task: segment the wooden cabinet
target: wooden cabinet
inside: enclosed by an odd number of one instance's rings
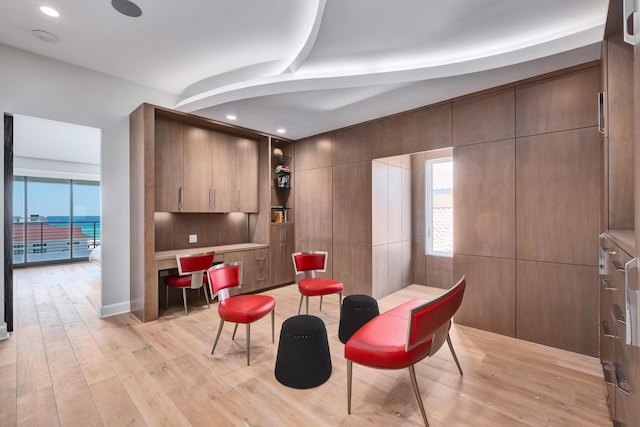
[[[257,141],[244,138],[236,138],[235,146],[236,148],[236,187],[238,206],[236,210],[243,212],[259,212],[258,191],[258,164],[259,158],[258,145]]]
[[[270,253],[269,249],[256,249],[252,250],[231,252],[224,254],[224,262],[243,262],[243,284],[241,289],[235,290],[235,294],[244,294],[261,290],[270,287]]]
[[[181,122],[170,120],[163,118],[158,118],[155,122],[154,131],[155,135],[154,158],[155,166],[154,170],[155,180],[155,211],[162,212],[179,212],[181,208],[183,186],[184,166],[183,157],[184,159],[184,139],[183,126]]]
[[[210,160],[212,156],[211,131],[202,128],[190,126],[184,126],[184,136],[183,153],[184,161],[182,205],[181,212],[210,212],[210,184],[212,180],[212,174],[213,170]]]
[[[270,245],[271,255],[271,285],[277,285],[295,282],[295,274],[291,254],[295,252],[295,229],[293,224],[272,224],[271,229]]]

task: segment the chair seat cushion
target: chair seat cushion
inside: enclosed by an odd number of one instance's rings
[[[383,369],[400,369],[408,367],[428,356],[431,346],[431,339],[406,352],[406,343],[408,332],[410,310],[425,303],[427,299],[416,299],[396,307],[372,319],[354,333],[345,345],[345,358],[355,363],[371,367]]]
[[[261,318],[273,310],[275,306],[275,300],[273,297],[264,295],[238,295],[221,301],[218,306],[218,312],[222,320],[243,324],[250,323]]]
[[[318,296],[341,292],[344,288],[343,283],[329,278],[315,277],[317,278],[306,278],[299,281],[298,286],[301,294],[307,296]]]
[[[181,275],[172,275],[165,277],[165,284],[172,287],[177,288],[190,288],[191,286],[192,277],[190,273],[189,275],[179,276]],[[203,284],[206,284],[207,279],[205,274],[203,272]]]

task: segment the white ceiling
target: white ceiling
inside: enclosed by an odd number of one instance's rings
[[[184,0],[178,1],[134,0],[143,12],[137,19],[116,13],[109,0],[0,0],[0,43],[33,52],[179,95],[181,100],[174,108],[272,134],[280,127],[286,128],[286,138],[297,139],[327,131],[593,60],[598,60],[608,5],[607,0],[447,0],[392,0]],[[57,44],[41,41],[30,33],[35,29],[47,31],[59,37]],[[38,10],[45,4],[60,11],[59,18],[48,17]],[[234,113],[238,119],[232,123],[225,115]]]

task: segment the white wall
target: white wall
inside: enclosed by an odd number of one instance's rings
[[[128,114],[144,102],[172,108],[178,100],[177,96],[65,63],[5,46],[0,44],[0,112],[20,114],[99,128],[102,132],[101,160],[102,220],[102,298],[100,315],[105,316],[129,310],[129,273],[130,269],[129,244],[129,135]],[[4,308],[4,289],[0,285],[0,337]],[[0,264],[1,273],[4,281],[4,266]],[[4,182],[0,189],[4,200]],[[4,245],[0,245],[0,251],[4,257]],[[1,211],[0,218],[4,222],[4,215]]]

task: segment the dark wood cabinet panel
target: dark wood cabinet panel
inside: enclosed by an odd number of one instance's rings
[[[293,224],[279,225],[271,224],[271,238],[270,242],[271,258],[271,285],[278,285],[293,282],[296,278],[291,255],[295,252],[295,229]]]
[[[183,201],[182,212],[209,212],[211,208],[210,194],[212,178],[211,158],[212,154],[211,136],[211,132],[205,129],[191,126],[184,126],[184,174]]]
[[[180,202],[182,197],[184,172],[183,151],[184,142],[183,125],[179,122],[160,118],[155,119],[155,143],[154,147],[155,177],[155,210],[162,212],[178,212],[180,209]]]
[[[481,95],[458,101],[453,103],[453,145],[456,146],[515,138],[515,88],[510,88],[504,90]]]
[[[345,243],[371,245],[372,231],[372,163],[368,162],[333,167],[333,215],[333,229],[332,238],[334,243]]]
[[[259,206],[258,202],[259,198],[258,186],[259,158],[258,143],[257,141],[244,138],[236,138],[237,161],[236,186],[238,193],[238,210],[242,212],[250,212],[252,213],[259,212]]]
[[[503,141],[454,147],[454,245],[456,253],[461,254],[515,258],[515,212],[516,183],[515,140],[505,140]]]
[[[238,202],[236,178],[237,176],[237,154],[236,139],[231,135],[218,132],[211,132],[212,150],[211,167],[213,171],[212,180],[212,212],[233,212],[238,210]]]
[[[597,267],[526,261],[518,260],[517,265],[516,337],[550,346],[593,356],[598,356],[598,306],[599,296]]]
[[[398,154],[409,154],[417,152],[452,147],[452,107],[450,102],[439,106],[421,109],[402,115],[399,121],[400,127],[398,130],[401,137],[401,152]]]
[[[424,255],[424,267],[426,267],[425,275],[426,277],[425,282],[427,286],[436,287],[444,289],[450,289],[455,283],[453,275],[453,257],[432,256]],[[424,252],[424,241],[421,248]]]
[[[618,35],[607,40],[607,57],[602,66],[607,70],[608,81],[605,91],[607,110],[605,117],[607,117],[608,149],[608,205],[609,229],[634,229],[634,207],[633,132],[633,61],[634,52],[633,47],[623,41],[622,36]]]
[[[296,142],[294,146],[296,166],[296,170],[299,171],[332,166],[333,162],[333,134],[327,134]]]
[[[333,277],[337,280],[343,281],[344,287],[343,295],[360,294],[365,294],[379,297],[372,293],[372,246],[337,243],[333,245],[333,252],[332,256],[333,264]]]
[[[596,128],[592,127],[517,139],[516,145],[516,226],[517,258],[521,259],[598,266],[598,243],[599,227],[601,159],[600,136]]]
[[[456,323],[509,336],[515,336],[516,330],[516,309],[515,305],[516,291],[515,285],[516,273],[515,260],[511,259],[470,256],[454,254],[453,262],[454,282],[458,280],[465,274],[467,286],[462,304],[454,319]]]
[[[332,195],[333,185],[332,168],[328,167],[301,171],[296,170],[295,174],[296,190],[295,195],[296,217],[296,234],[298,240],[325,242],[332,242],[333,228],[332,214],[333,210],[333,199]],[[299,164],[296,158],[296,166]]]
[[[371,148],[372,158],[374,159],[393,156],[402,154],[401,137],[402,120],[400,116],[397,116],[375,121],[371,124],[372,128],[372,137]]]
[[[544,80],[522,85],[516,87],[516,137],[594,126],[597,126],[597,94],[600,89],[600,67],[592,67]]]
[[[347,164],[357,162],[367,161],[371,159],[371,148],[372,128],[372,124],[367,124],[337,131],[332,134],[333,144],[333,165]]]

